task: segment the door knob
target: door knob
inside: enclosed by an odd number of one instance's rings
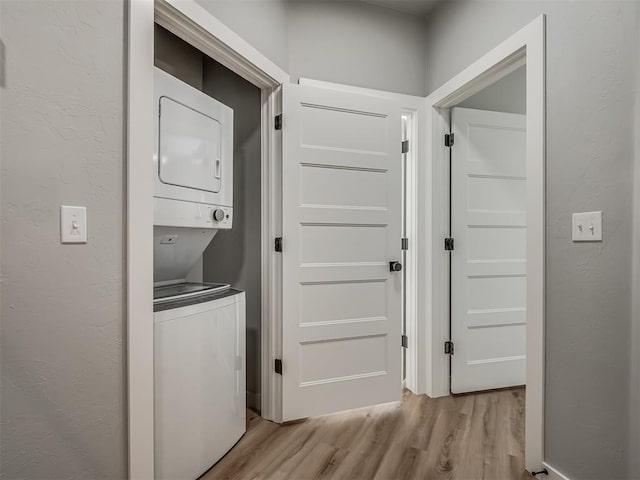
[[[391,261],[390,263],[389,261],[390,271],[393,272],[398,272],[402,270],[402,265],[400,262],[396,261]]]

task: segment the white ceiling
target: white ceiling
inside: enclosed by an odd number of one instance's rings
[[[442,0],[361,0],[367,3],[373,4],[384,7],[411,14],[423,16],[427,15],[434,6]]]

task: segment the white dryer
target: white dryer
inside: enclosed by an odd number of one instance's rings
[[[227,106],[156,67],[154,85],[155,113],[157,121],[154,161],[155,170],[154,199],[154,225],[160,226],[231,229],[233,217],[233,110]]]
[[[218,231],[232,228],[233,218],[233,110],[227,106],[156,67],[154,83],[155,115],[156,119],[154,165],[154,282],[158,286],[170,283],[184,282],[188,274]]]

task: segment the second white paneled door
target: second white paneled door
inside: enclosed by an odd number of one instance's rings
[[[454,144],[451,151],[451,214],[454,249],[451,253],[451,333],[455,353],[451,356],[451,392],[458,393],[506,387],[525,384],[526,338],[526,145],[525,115],[457,108],[452,110],[452,131],[454,135]]]
[[[283,421],[398,400],[401,393],[401,272],[391,272],[390,263],[401,259],[401,109],[391,101],[358,94],[298,85],[286,85],[283,91]]]

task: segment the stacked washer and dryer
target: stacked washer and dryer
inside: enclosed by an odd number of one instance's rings
[[[154,91],[156,127],[154,206],[154,290],[155,478],[161,480],[194,479],[200,476],[223,456],[245,432],[245,294],[226,285],[187,281],[188,275],[218,231],[233,228],[233,110],[161,70],[156,68]]]

